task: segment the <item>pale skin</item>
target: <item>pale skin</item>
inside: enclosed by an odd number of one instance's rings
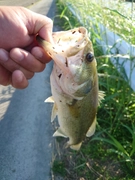
[[[32,78],[35,72],[40,72],[44,70],[46,63],[50,61],[50,58],[41,47],[39,47],[35,40],[36,35],[38,34],[44,39],[52,43],[53,43],[52,36],[52,27],[53,25],[52,20],[47,17],[33,12],[25,8],[21,7],[13,7],[1,6],[0,9],[0,84],[6,86],[11,84],[14,87],[20,89],[26,88],[28,85],[28,80]]]

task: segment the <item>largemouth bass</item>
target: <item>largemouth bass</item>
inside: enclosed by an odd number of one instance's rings
[[[84,27],[80,27],[71,30],[58,32],[54,32],[53,35],[54,44],[53,45],[37,36],[37,40],[40,46],[42,46],[47,53],[51,56],[54,61],[53,69],[50,78],[52,97],[48,98],[45,102],[53,102],[54,104],[52,111],[51,120],[53,121],[57,115],[58,117],[59,126],[60,126],[53,136],[61,136],[69,138],[69,140],[67,143],[72,149],[79,150],[81,146],[82,142],[85,138],[85,136],[89,137],[93,135],[95,131],[96,123],[96,116],[99,99],[98,79],[97,70],[97,65],[91,41],[89,39],[87,31]],[[101,94],[100,99],[104,98]]]

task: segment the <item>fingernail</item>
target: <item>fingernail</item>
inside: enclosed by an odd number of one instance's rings
[[[24,54],[19,50],[21,49],[14,49],[14,52],[12,54],[12,59],[14,59],[16,61],[20,61],[24,59]]]
[[[8,61],[9,57],[8,59],[8,54],[4,49],[0,49],[0,60],[4,61]]]

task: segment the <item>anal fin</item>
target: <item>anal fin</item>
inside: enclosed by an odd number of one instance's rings
[[[59,136],[67,138],[67,137],[63,132],[60,127],[55,131],[55,134],[54,132],[53,137]]]

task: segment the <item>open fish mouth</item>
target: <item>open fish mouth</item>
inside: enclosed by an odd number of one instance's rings
[[[81,59],[82,51],[87,44],[89,39],[88,40],[88,35],[87,31],[84,27],[81,27],[77,28],[67,31],[54,32],[52,36],[53,36],[54,43],[53,45],[48,42],[44,40],[39,36],[36,37],[37,41],[40,45],[40,46],[44,47],[45,51],[49,54],[48,55],[52,57],[52,58],[59,67],[63,69],[64,72],[67,72],[67,68],[69,64],[72,64],[77,65],[81,64]],[[73,59],[68,57],[76,56],[77,54],[78,58],[74,57]],[[69,58],[68,60],[66,59]]]

